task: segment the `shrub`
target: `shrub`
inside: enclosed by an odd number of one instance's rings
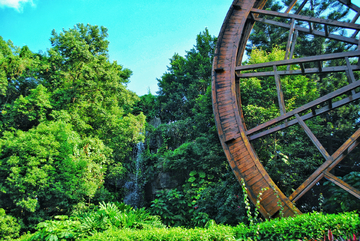
[[[15,218],[9,215],[6,215],[4,209],[0,208],[0,240],[9,240],[15,238],[19,236],[20,226]]]
[[[360,229],[360,217],[355,213],[330,214],[326,215],[319,213],[309,213],[293,217],[285,218],[268,221],[251,226],[248,226],[241,224],[234,228],[236,236],[241,239],[264,240],[296,240],[306,238],[322,239],[325,236],[330,228],[335,236],[349,236],[359,231]]]
[[[164,227],[157,216],[151,216],[144,208],[136,210],[129,206],[121,203],[101,203],[98,207],[93,210],[82,213],[78,213],[69,219],[67,216],[56,216],[56,220],[42,222],[37,225],[37,231],[35,234],[24,240],[56,240],[61,239],[72,240],[80,238],[85,238],[94,234],[108,230],[128,228],[135,229],[142,229],[159,228]]]
[[[105,240],[109,241],[112,240],[121,241],[144,240],[174,240],[172,241],[181,240],[191,240],[195,241],[202,240],[236,240],[233,234],[232,228],[228,226],[218,225],[214,225],[208,229],[202,228],[187,229],[179,227],[165,229],[167,228],[160,229],[158,228],[147,230],[130,230],[126,229],[122,230],[109,230],[103,233],[96,234],[88,239],[86,240]]]

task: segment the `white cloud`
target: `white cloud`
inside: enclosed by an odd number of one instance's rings
[[[28,3],[32,5],[31,6],[35,7],[35,3],[34,5],[33,0],[0,0],[0,7],[7,7],[16,9],[19,13],[20,12],[23,10],[24,5]]]

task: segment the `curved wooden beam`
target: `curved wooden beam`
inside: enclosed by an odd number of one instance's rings
[[[213,63],[212,86],[213,110],[220,140],[230,165],[236,177],[239,181],[243,179],[246,185],[249,196],[252,202],[255,204],[259,193],[263,192],[260,204],[260,213],[266,218],[277,217],[281,208],[284,216],[291,216],[301,213],[287,197],[283,194],[270,177],[264,168],[252,147],[246,134],[246,129],[242,114],[239,87],[235,73],[237,66],[241,64],[243,54],[249,34],[255,21],[251,11],[262,8],[267,0],[234,0],[234,1],[228,12],[220,32]],[[282,202],[282,208],[277,204]]]

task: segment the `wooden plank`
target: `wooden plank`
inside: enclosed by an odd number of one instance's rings
[[[349,0],[338,0],[341,2],[346,5],[350,8],[357,12],[360,12],[360,8],[357,6],[351,3],[349,4],[347,1]]]
[[[317,62],[318,64],[318,68],[320,73],[322,73],[323,65],[323,61],[319,61]]]
[[[258,168],[257,170],[256,166],[254,166],[244,171],[241,170],[245,178],[243,178],[250,181],[253,178],[259,176],[259,174],[262,175],[258,172]]]
[[[235,10],[241,10],[242,8],[243,7],[239,4],[235,4],[235,3],[231,6],[233,6]]]
[[[255,164],[251,159],[247,159],[246,161],[246,164],[245,165],[241,165],[241,168],[240,165],[238,167],[241,172],[244,173],[250,169],[253,171],[256,171],[257,169]],[[245,162],[243,159],[242,164],[244,164]]]
[[[337,27],[343,28],[347,28],[356,30],[360,30],[360,25],[352,23],[338,21],[329,19],[325,19],[313,17],[304,16],[296,14],[281,13],[273,11],[272,11],[253,8],[251,10],[252,13],[261,14],[272,16],[285,18],[290,19],[294,19],[300,21],[305,21],[311,23],[325,24]]]
[[[309,0],[304,0],[303,2],[296,11],[295,14],[299,14],[300,12],[303,8],[307,2]]]
[[[356,81],[351,67],[350,62],[348,57],[345,57],[346,62],[347,66],[347,71],[346,71],[349,83],[352,83]],[[355,90],[353,90],[351,91],[352,95],[355,95]]]
[[[349,68],[346,66],[336,66],[332,67],[328,67],[322,68],[321,72],[318,68],[309,68],[304,70],[304,74],[301,70],[297,70],[277,71],[278,75],[282,76],[283,75],[293,75],[314,74],[327,73],[340,72],[344,72]],[[243,78],[260,77],[264,77],[273,76],[275,72],[271,71],[267,71],[263,72],[256,72],[239,74],[239,72],[236,72],[238,78]],[[352,72],[353,71],[360,70],[360,67],[357,65],[351,65]]]
[[[292,210],[289,208],[285,206],[285,208],[283,212],[284,212],[283,216],[285,217],[294,216],[293,212],[294,214],[293,210]]]
[[[328,167],[332,166],[330,165],[335,166],[340,160],[339,161],[340,154],[341,154],[347,149],[357,140],[360,135],[360,129],[358,129],[338,150],[319,167],[303,184],[296,189],[296,191],[288,198],[292,201],[296,201],[323,177],[325,171],[329,171]]]
[[[277,204],[277,199],[275,198],[272,203],[271,203],[263,208],[267,209],[265,210],[268,210],[269,213],[272,218],[273,218],[276,213],[280,210],[280,208]]]
[[[233,152],[238,152],[240,150],[245,149],[245,146],[241,138],[236,140],[232,143],[229,143],[228,146],[230,151]]]
[[[274,75],[276,84],[277,93],[278,97],[278,101],[280,110],[280,114],[283,115],[286,113],[284,98],[283,93],[281,86],[281,84],[279,76],[277,73],[277,67],[275,66],[273,66],[274,71]]]
[[[247,155],[249,155],[248,153],[248,149],[247,151],[246,147],[240,147],[235,150],[233,152],[232,150],[230,151],[234,159],[234,160],[239,161],[241,161],[241,157],[242,158]]]
[[[308,191],[318,182],[323,178],[324,174],[321,172],[313,178],[313,176],[311,176],[301,185],[289,196],[290,201],[295,202],[300,198]]]
[[[304,63],[301,63],[299,64],[301,69],[302,74],[306,73],[305,72],[305,70]]]
[[[360,191],[348,184],[342,180],[338,178],[332,174],[328,172],[325,172],[325,178],[332,182],[341,188],[353,195],[359,199],[360,199]]]
[[[274,195],[273,190],[269,187],[265,187],[263,187],[268,189],[266,190],[265,190],[261,196],[262,200],[260,201],[263,202],[264,204],[270,201],[267,200],[271,200],[273,195]]]
[[[258,181],[251,183],[252,182],[248,182],[251,187],[251,189],[252,189],[254,193],[256,193],[260,192],[261,189],[267,186],[267,183],[265,179],[260,176]]]
[[[233,168],[237,167],[237,165],[234,160],[230,160],[228,161],[232,169],[235,169]]]
[[[285,124],[282,124],[262,132],[249,136],[248,137],[249,140],[254,140],[267,135],[271,134],[275,132],[289,127],[298,123],[296,118],[293,120],[289,121]],[[311,108],[312,112],[305,115],[301,116],[301,119],[304,121],[312,118],[319,115],[327,112],[331,110],[328,106],[326,106],[322,108],[315,111],[315,107]],[[358,93],[350,97],[345,98],[334,103],[333,104],[333,109],[335,109],[358,99],[360,99],[360,93]]]
[[[240,136],[239,132],[224,130],[224,141],[226,142],[231,140],[234,139],[238,138]]]
[[[327,171],[331,171],[336,165],[346,157],[348,153],[349,153],[358,145],[359,145],[360,142],[356,140],[356,141],[347,148],[346,151],[339,155],[335,161],[333,161],[333,163],[327,168],[326,169]]]
[[[352,19],[351,23],[356,23],[357,20],[360,16],[360,12],[357,12],[357,13],[353,19]]]
[[[295,25],[295,21],[296,20],[292,19],[290,25],[290,29],[289,33],[288,38],[286,49],[285,58],[284,58],[285,60],[288,59],[290,51],[290,49],[292,41],[294,30]]]
[[[304,130],[313,143],[324,157],[326,160],[330,158],[330,156],[326,150],[325,149],[312,132],[305,123],[300,117],[298,114],[295,114],[295,116],[297,120],[300,125]]]
[[[324,26],[325,37],[328,37],[329,35],[328,26],[326,23]]]
[[[346,52],[336,53],[321,55],[305,57],[294,59],[283,60],[271,62],[262,63],[258,64],[248,65],[237,66],[235,69],[236,71],[251,70],[259,68],[263,68],[275,66],[279,66],[293,64],[301,64],[310,62],[325,61],[336,59],[338,59],[348,57],[356,57],[360,56],[360,50],[355,50],[357,51],[352,51]]]
[[[313,30],[312,34],[315,36],[318,36],[336,40],[346,42],[344,43],[357,44],[357,41],[354,36],[349,37],[333,34],[328,33],[328,36],[325,32],[317,30]],[[257,23],[258,22],[261,22],[265,24],[277,26],[290,29],[291,25],[289,24],[276,21],[263,18],[256,18]],[[310,34],[310,30],[307,28],[299,26],[295,26],[295,30],[297,30],[301,32]]]
[[[289,59],[292,59],[293,57],[294,52],[297,39],[298,35],[298,30],[295,30],[295,32],[293,36],[293,40],[292,42],[290,54]],[[290,65],[287,66],[287,71],[291,70],[290,69]]]
[[[239,151],[235,152],[231,152],[233,158],[236,162],[237,163],[240,165],[242,162],[242,158],[247,155],[249,155],[247,150],[246,148],[244,149],[240,149]],[[249,158],[250,160],[250,157]]]
[[[255,165],[248,152],[246,152],[242,157],[235,161],[238,163],[238,168],[240,169],[244,167],[246,165],[253,165],[253,164]]]
[[[360,81],[355,81],[357,82],[352,83],[324,96],[317,99],[308,103],[285,114],[259,125],[258,126],[247,131],[246,132],[247,135],[249,135],[256,132],[268,127],[279,122],[283,120],[285,120],[295,115],[296,114],[300,113],[327,101],[338,96],[346,93],[360,86]]]
[[[250,188],[251,186],[252,191],[253,190],[253,186],[257,183],[260,182],[260,184],[262,184],[264,180],[261,175],[259,175],[255,178],[250,179],[252,180],[247,180],[246,183]],[[267,185],[263,186],[264,187]]]
[[[309,31],[312,35],[314,29],[313,28],[313,23],[312,22],[308,22],[309,27]]]
[[[349,153],[354,149],[357,144],[353,146],[354,143],[356,142],[360,135],[360,127],[347,141],[342,144],[342,146],[337,149],[332,155],[332,162],[327,165],[326,170],[329,171],[339,163],[346,155],[340,159],[339,157],[346,151],[348,153]],[[350,148],[351,147],[353,148]]]
[[[293,0],[289,5],[285,12],[285,13],[289,13],[294,6],[296,4],[297,0]]]

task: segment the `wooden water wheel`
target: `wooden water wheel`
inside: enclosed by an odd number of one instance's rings
[[[220,32],[213,62],[212,85],[213,110],[220,140],[229,163],[237,179],[245,182],[251,202],[256,203],[258,194],[265,189],[260,204],[260,212],[266,219],[278,216],[281,209],[277,202],[281,201],[283,216],[292,216],[301,212],[293,204],[324,177],[360,199],[360,192],[329,172],[357,146],[360,130],[358,130],[332,154],[327,152],[320,142],[308,127],[305,121],[316,116],[352,102],[360,98],[360,92],[356,92],[356,88],[360,86],[360,81],[356,81],[353,71],[360,70],[360,64],[352,65],[348,59],[360,56],[360,43],[356,36],[360,30],[360,25],[355,23],[360,15],[360,9],[349,0],[338,0],[345,6],[355,12],[355,18],[350,22],[342,22],[328,19],[304,16],[301,11],[308,0],[302,0],[297,4],[297,0],[293,0],[284,12],[278,12],[263,10],[266,0],[234,0],[227,14]],[[323,164],[312,174],[288,197],[278,188],[261,163],[251,143],[254,140],[286,128],[293,125],[300,125],[324,158]],[[240,93],[240,83],[244,77],[265,77],[271,76],[275,79],[278,98],[279,116],[248,130],[243,116]],[[281,82],[281,78],[286,75],[298,75],[332,73],[330,72],[346,72],[349,84],[286,113],[286,111]],[[243,57],[248,39],[253,27],[258,22],[273,25],[287,29],[289,35],[286,50],[286,55],[284,60],[251,65],[242,65]],[[347,43],[355,47],[346,52],[293,58],[293,53],[298,33],[304,33]],[[331,32],[331,27],[341,27],[352,31],[352,36],[344,36],[336,32]],[[342,66],[328,67],[322,64],[335,59],[343,59],[346,64]],[[294,65],[300,66],[297,71],[289,68]],[[316,30],[313,25],[322,26],[322,30]],[[309,68],[307,63],[313,63],[316,67]],[[348,94],[343,99],[334,98]],[[279,70],[279,66],[288,66],[284,69]],[[262,71],[270,66],[271,70]],[[286,19],[286,21],[277,21],[277,19]],[[249,73],[249,70],[258,70]]]

